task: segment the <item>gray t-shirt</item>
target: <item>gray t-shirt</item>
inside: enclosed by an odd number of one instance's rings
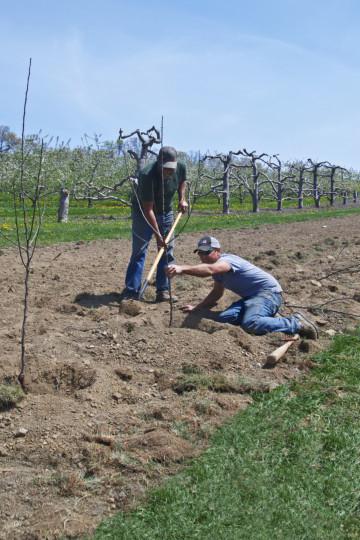
[[[282,292],[282,289],[278,281],[271,275],[258,267],[236,255],[225,253],[221,255],[219,260],[225,261],[231,266],[231,270],[223,274],[218,274],[213,276],[214,281],[223,283],[224,287],[244,298],[252,296],[264,291]]]

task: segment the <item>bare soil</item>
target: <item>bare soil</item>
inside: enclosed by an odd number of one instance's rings
[[[184,276],[172,282],[181,302],[174,306],[173,326],[169,328],[169,304],[154,304],[154,287],[149,287],[145,302],[118,302],[131,244],[125,240],[70,243],[38,249],[31,278],[30,311],[27,344],[28,369],[26,378],[28,394],[16,408],[0,412],[0,539],[48,539],[77,536],[93,530],[101,520],[119,510],[130,508],[142,498],[147,489],[177,471],[188,458],[197,455],[207,446],[210,434],[228,418],[252,402],[251,390],[267,392],[293,378],[305,375],[312,366],[311,355],[327,345],[332,334],[355,326],[360,316],[360,216],[347,218],[263,227],[257,230],[211,231],[221,241],[225,251],[237,253],[274,274],[285,289],[283,314],[289,314],[299,306],[319,324],[320,340],[292,345],[285,359],[271,369],[264,368],[267,354],[281,344],[285,336],[280,334],[257,337],[246,334],[240,328],[221,324],[205,317],[186,316],[178,309],[182,304],[195,302],[204,297],[211,286],[211,280]],[[0,251],[1,347],[0,384],[15,381],[19,368],[19,346],[24,272],[13,249]],[[178,238],[176,252],[178,262],[198,262],[193,251],[198,235],[188,234]],[[227,292],[215,311],[222,309],[236,298]],[[349,265],[357,265],[357,273],[338,272]],[[156,254],[153,247],[148,258],[149,264]]]

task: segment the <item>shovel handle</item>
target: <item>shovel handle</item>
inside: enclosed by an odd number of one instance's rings
[[[140,300],[142,296],[155,271],[162,256],[163,256],[165,250],[163,246],[159,250],[149,272],[148,273],[143,285],[140,291],[139,296]],[[175,220],[170,230],[165,239],[165,244],[169,243],[176,227],[182,216],[180,211],[177,215]]]
[[[268,355],[266,361],[266,365],[270,366],[274,366],[286,353],[289,348],[297,341],[301,338],[298,334],[295,334],[292,339],[287,340],[285,343]]]

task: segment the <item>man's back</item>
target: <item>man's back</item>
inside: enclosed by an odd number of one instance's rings
[[[223,284],[225,288],[237,294],[242,297],[246,297],[253,296],[263,291],[269,290],[273,292],[282,292],[282,288],[276,279],[270,274],[246,260],[236,255],[228,253],[222,253],[219,260],[225,261],[231,266],[231,270],[223,274],[218,274],[212,277],[214,280]]]

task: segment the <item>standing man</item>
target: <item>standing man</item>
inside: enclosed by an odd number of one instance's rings
[[[185,213],[188,206],[185,197],[186,166],[183,162],[177,161],[177,151],[172,147],[163,147],[160,151],[156,161],[144,167],[139,174],[138,185],[134,187],[134,193],[132,201],[132,253],[127,269],[125,281],[125,288],[122,293],[122,299],[138,298],[148,246],[153,234],[155,234],[158,248],[164,247],[164,239],[172,226],[173,220],[172,200],[176,191],[178,195],[178,210]],[[168,245],[167,250],[158,264],[156,276],[156,302],[169,301],[169,284],[166,272],[166,266],[174,261],[173,248],[173,240]]]
[[[198,277],[212,277],[214,281],[212,289],[205,299],[195,306],[187,304],[182,310],[189,312],[204,308],[212,308],[222,296],[226,288],[242,297],[219,314],[219,321],[241,326],[247,332],[258,335],[262,335],[272,332],[283,332],[287,334],[296,334],[311,339],[317,339],[318,335],[316,326],[299,313],[286,317],[275,317],[282,303],[282,289],[278,281],[271,275],[244,259],[236,255],[221,252],[220,243],[215,237],[205,236],[200,239],[194,252],[198,253],[201,263],[196,265],[169,265],[167,273],[170,278],[178,275],[185,274]]]

